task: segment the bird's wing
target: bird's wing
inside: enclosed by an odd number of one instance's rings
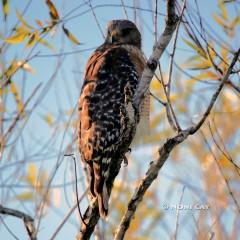
[[[109,173],[109,166],[115,154],[119,154],[119,150],[122,146],[129,145],[132,139],[129,135],[131,131],[129,123],[129,118],[126,107],[126,103],[131,101],[139,79],[137,68],[131,58],[131,54],[125,49],[121,47],[115,47],[102,50],[97,50],[90,58],[87,64],[84,76],[84,81],[79,101],[80,126],[79,129],[79,149],[81,153],[82,160],[88,162],[93,171],[90,173],[94,178],[90,183],[90,188],[93,195],[101,196],[101,193],[106,192],[103,187],[106,179]],[[101,199],[103,207],[106,211],[106,199]]]

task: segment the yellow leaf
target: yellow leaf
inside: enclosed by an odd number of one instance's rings
[[[36,167],[35,165],[30,163],[28,166],[27,171],[27,176],[26,174],[25,179],[31,186],[35,187],[36,183],[37,173]]]
[[[204,50],[205,49],[203,49],[195,44],[186,39],[183,39],[184,42],[190,47],[203,57],[206,58],[206,54]]]
[[[51,50],[55,50],[54,49],[50,43],[37,36],[35,37],[37,38],[36,41],[38,42]]]
[[[10,37],[5,39],[5,42],[12,44],[20,43],[23,42],[28,35],[28,32],[24,31],[19,31],[21,32],[18,32],[14,35]]]
[[[219,66],[223,73],[225,73],[225,72],[228,67],[228,60],[227,58],[228,54],[228,50],[225,48],[221,47],[220,52],[221,50],[221,57],[222,59]]]
[[[220,9],[221,13],[221,15],[226,21],[228,18],[227,12],[225,6],[222,1],[223,0],[218,0],[218,5]]]
[[[201,80],[205,80],[203,79],[210,80],[208,79],[217,80],[219,79],[218,75],[217,75],[211,71],[205,71],[196,76],[196,79]]]
[[[20,98],[20,95],[19,94],[16,86],[15,83],[11,82],[10,85],[10,90],[12,93],[14,97],[17,107],[18,112],[22,112],[24,108],[24,106]]]
[[[178,98],[179,97],[178,94],[171,94],[170,99],[171,102],[175,102]]]
[[[231,168],[232,166],[232,164],[229,159],[228,160],[225,156],[221,156],[219,160],[219,165],[220,163],[221,167],[228,169],[226,168]]]
[[[7,79],[8,79],[15,73],[18,68],[17,64],[15,60],[13,60],[8,68],[5,72],[4,74]]]
[[[240,24],[240,17],[238,16],[234,18],[229,25],[229,28],[232,29],[237,25]]]
[[[16,199],[25,201],[30,200],[34,199],[33,198],[33,193],[31,192],[24,192],[26,193],[18,194],[16,197]]]
[[[5,20],[6,20],[6,18],[9,12],[8,0],[2,0],[2,8]]]
[[[203,59],[201,62],[193,64],[192,65],[191,69],[194,70],[207,69],[211,67],[212,67],[212,65],[211,61]]]
[[[50,0],[46,0],[46,3],[48,7],[49,11],[49,13],[51,17],[53,23],[56,23],[59,18],[58,12],[57,11],[54,5]]]
[[[16,11],[16,15],[18,19],[24,26],[28,28],[33,29],[33,27],[26,22],[22,16],[18,11],[17,9]]]
[[[207,57],[209,57],[213,60],[216,56],[216,53],[211,43],[209,41],[207,44],[208,50],[208,54],[211,55]]]
[[[162,87],[160,82],[155,78],[153,78],[153,81],[152,79],[150,87],[151,91],[159,91]]]
[[[53,118],[51,114],[48,114],[43,117],[43,118],[48,125],[51,126],[52,126],[53,122]]]
[[[41,21],[37,19],[35,19],[35,23],[40,27],[43,27],[43,25]]]
[[[62,25],[62,28],[67,37],[74,43],[78,45],[81,43],[70,33],[68,29],[63,26],[65,25]]]
[[[181,104],[182,105],[178,104],[177,106],[177,110],[181,113],[186,113],[186,107],[185,106]]]
[[[31,47],[34,43],[38,36],[38,31],[36,31],[32,33],[31,34],[27,43],[25,46],[26,47]]]
[[[220,52],[221,50],[221,57],[226,63],[227,61],[228,50],[225,48],[221,47]]]
[[[34,73],[34,69],[32,69],[28,63],[24,63],[24,61],[19,61],[16,63],[18,67],[20,67],[27,72]]]
[[[223,27],[225,27],[225,24],[223,20],[215,14],[212,14],[213,19],[220,25]]]

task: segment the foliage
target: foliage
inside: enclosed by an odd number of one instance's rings
[[[1,44],[0,48],[1,62],[0,110],[1,152],[0,166],[1,176],[1,205],[20,207],[23,211],[27,209],[31,216],[35,216],[35,223],[41,229],[50,227],[43,221],[51,219],[51,214],[55,214],[55,225],[46,233],[48,239],[76,200],[74,162],[63,155],[77,152],[76,143],[77,116],[75,107],[81,83],[82,60],[75,53],[95,46],[91,42],[85,45],[66,26],[70,26],[76,34],[78,29],[72,27],[74,11],[81,10],[77,21],[84,19],[84,11],[92,12],[99,28],[94,7],[83,1],[84,10],[81,5],[63,15],[58,1],[46,0],[44,4],[40,5],[47,16],[46,20],[37,13],[32,20],[26,11],[13,8],[11,1],[2,0],[3,25],[7,28],[1,32]],[[205,239],[237,239],[240,208],[239,169],[240,162],[239,133],[240,100],[239,62],[231,75],[212,113],[208,116],[207,121],[198,133],[188,139],[186,143],[176,148],[162,171],[159,179],[147,193],[127,233],[126,239],[156,239],[157,234],[164,239]],[[127,167],[122,171],[115,183],[111,199],[109,221],[99,224],[100,232],[107,239],[111,239],[120,221],[135,187],[141,180],[148,164],[156,155],[156,147],[175,133],[170,122],[174,122],[172,113],[165,106],[170,101],[178,122],[183,129],[199,119],[209,103],[210,97],[227,70],[235,50],[240,46],[238,42],[240,29],[239,5],[238,1],[229,1],[217,0],[215,12],[211,14],[211,20],[205,18],[203,11],[193,0],[186,7],[175,45],[171,45],[162,60],[155,77],[151,83],[150,91],[154,96],[151,100],[150,134],[137,141]],[[177,211],[173,209],[167,210],[162,207],[164,203],[177,207],[182,193],[182,205],[209,204],[209,211]],[[71,230],[73,236],[79,230],[78,217],[72,216],[64,226],[68,235]],[[86,187],[83,169],[78,160],[77,184],[81,195]],[[79,206],[83,212],[88,200],[86,195]],[[118,11],[123,10],[130,14],[133,8],[113,7]],[[165,20],[158,15],[157,26]],[[145,4],[139,11],[139,18],[144,12]],[[144,30],[144,39],[151,39]],[[40,57],[49,63],[43,65]],[[8,222],[5,218],[0,217],[0,221]],[[17,24],[13,24],[13,18],[17,19]],[[225,224],[231,220],[231,227]],[[190,222],[189,228],[185,226]]]

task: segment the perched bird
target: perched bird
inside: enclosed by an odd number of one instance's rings
[[[108,210],[109,195],[107,190],[106,181],[109,175],[110,164],[114,164],[113,159],[119,156],[123,158],[128,150],[131,143],[136,132],[135,112],[132,104],[132,100],[146,63],[141,50],[141,35],[135,24],[127,20],[113,20],[108,23],[105,42],[92,53],[85,67],[84,80],[79,100],[79,131],[78,135],[79,143],[79,149],[82,161],[87,165],[91,196],[98,198],[99,214],[103,219],[107,216]],[[147,95],[144,101],[142,107],[144,113],[148,112],[149,98]]]

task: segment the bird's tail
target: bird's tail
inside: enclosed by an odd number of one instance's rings
[[[98,193],[97,197],[98,201],[99,211],[100,216],[103,220],[107,220],[106,219],[108,213],[108,209],[109,195],[107,189],[106,183],[104,180],[104,183],[103,188],[101,193]]]
[[[106,184],[106,180],[103,176],[102,172],[104,164],[103,163],[101,167],[98,162],[94,162],[93,165],[94,176],[93,177],[90,185],[93,192],[93,196],[96,196],[98,201],[99,211],[100,217],[104,220],[106,219],[108,212],[108,204],[110,196],[108,193],[107,187]],[[109,175],[108,174],[109,169],[106,169],[105,176]],[[104,163],[107,161],[106,159]]]

